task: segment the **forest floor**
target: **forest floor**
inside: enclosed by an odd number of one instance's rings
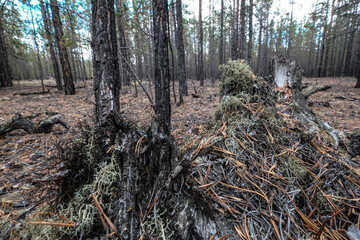
[[[50,134],[28,134],[21,130],[17,130],[0,137],[0,233],[9,226],[4,224],[17,217],[34,203],[41,203],[45,204],[56,195],[54,180],[59,177],[58,168],[62,164],[57,157],[57,144],[73,138],[82,131],[80,126],[86,121],[89,125],[93,124],[92,116],[94,105],[92,86],[91,80],[86,83],[80,82],[76,95],[66,96],[55,88],[46,87],[51,93],[45,94],[23,96],[18,93],[40,92],[40,81],[22,81],[14,83],[14,87],[0,89],[0,121],[6,120],[18,112],[36,122],[44,119],[48,116],[56,113],[63,115],[63,119],[70,126],[69,130],[57,125]],[[304,79],[304,85],[322,84],[333,86],[330,90],[313,95],[309,100],[316,102],[326,102],[330,104],[326,107],[316,104],[310,108],[321,118],[337,129],[348,132],[360,132],[360,89],[354,89],[355,83],[355,78],[327,78],[323,79]],[[219,103],[219,84],[211,85],[210,81],[206,81],[204,87],[197,87],[197,97],[192,96],[194,92],[194,81],[188,81],[189,87],[189,96],[184,98],[185,104],[177,107],[172,97],[172,133],[178,144],[182,144],[193,136],[205,132],[212,118],[214,107]],[[153,111],[145,94],[138,85],[139,94],[136,98],[134,88],[127,87],[121,91],[121,111],[126,115],[128,120],[140,127],[149,125]],[[54,80],[46,80],[45,85],[54,85]],[[144,85],[148,89],[148,83]]]

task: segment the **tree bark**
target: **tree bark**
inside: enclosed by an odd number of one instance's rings
[[[3,9],[0,9],[0,65],[1,69],[0,74],[0,87],[7,87],[12,86],[12,75],[10,66],[9,61],[5,40],[3,35],[4,31],[3,26],[3,19],[2,21],[3,15]]]
[[[203,31],[202,12],[202,0],[199,0],[199,40],[200,38],[199,45],[199,74],[200,86],[204,86],[204,62],[203,43]]]
[[[43,77],[43,71],[41,61],[39,47],[37,41],[37,36],[35,28],[34,20],[33,16],[31,3],[29,1],[30,14],[31,12],[31,18],[33,30],[33,39],[35,46],[37,54],[38,65],[40,74],[40,78],[41,82],[42,92],[44,93],[45,91]]]
[[[355,88],[360,88],[360,35],[358,38],[358,42],[357,46],[358,44],[356,59],[356,66],[355,68],[357,72],[356,73],[357,82],[356,83]]]
[[[261,16],[259,19],[259,26],[260,24],[259,32],[258,45],[257,68],[257,73],[261,75],[263,70],[263,68],[261,64],[262,50],[262,40],[263,24],[263,19]]]
[[[48,45],[49,46],[50,54],[53,66],[54,74],[55,79],[58,91],[59,90],[63,90],[63,85],[60,76],[59,68],[54,48],[54,44],[50,30],[51,26],[50,28],[49,14],[47,6],[45,8],[45,5],[43,1],[40,1],[41,10],[42,14],[45,31]]]
[[[323,77],[327,77],[328,74],[327,69],[328,71],[329,54],[331,38],[332,34],[331,35],[333,19],[334,14],[335,0],[333,0],[332,3],[332,7],[330,20],[328,32],[325,46],[326,50],[325,48],[324,66],[321,74]]]
[[[120,60],[121,66],[121,71],[122,84],[129,86],[131,81],[131,77],[130,73],[131,71],[127,62],[130,62],[129,59],[128,47],[126,34],[124,24],[124,17],[122,16],[126,16],[127,12],[126,2],[123,0],[116,0],[116,3],[117,11],[119,14],[117,20],[118,31],[119,41],[119,51],[123,58],[120,57],[121,61]]]
[[[252,52],[253,44],[252,40],[253,36],[253,23],[252,25],[253,17],[253,0],[250,0],[249,11],[249,34],[248,51],[248,56],[247,61],[248,59],[248,63],[251,67],[252,63]]]
[[[182,1],[180,0],[176,0],[176,20],[177,22],[176,27],[176,32],[175,39],[177,52],[178,66],[177,70],[179,83],[179,90],[180,104],[184,103],[183,102],[183,96],[188,96],[188,91],[186,79],[185,68],[185,53],[183,37],[183,33],[182,14]]]
[[[220,36],[219,53],[219,65],[225,64],[224,63],[224,0],[221,0],[220,20]]]
[[[135,31],[134,36],[135,44],[136,68],[138,77],[142,80],[143,76],[142,57],[142,49],[140,39],[139,32],[138,28],[140,27],[139,18],[138,8],[135,0],[132,1],[132,2],[134,13],[134,21],[136,24],[134,31]]]
[[[234,0],[233,3],[233,13],[232,19],[233,17],[232,36],[231,55],[233,60],[239,59],[239,0]]]
[[[63,35],[62,25],[60,17],[59,9],[57,5],[57,0],[50,0],[51,4],[52,15],[54,27],[55,29],[55,36],[59,54],[60,61],[62,66],[64,83],[65,85],[65,95],[73,95],[75,94],[75,90],[74,83],[70,66],[70,64],[67,51],[66,52],[66,47],[64,46],[63,41],[64,33]]]
[[[291,7],[290,20],[288,32],[288,44],[287,53],[287,57],[290,58],[292,57],[292,50],[293,34],[293,7],[295,3],[294,1],[290,1]]]
[[[93,62],[94,83],[95,101],[95,113],[97,126],[107,125],[114,126],[116,122],[116,118],[120,109],[119,96],[119,77],[117,47],[115,25],[114,0],[92,0],[92,30]]]
[[[240,20],[241,24],[240,29],[240,59],[245,59],[245,40],[246,42],[245,33],[246,29],[245,28],[246,24],[245,23],[245,11],[246,9],[245,4],[245,0],[241,0],[241,5]]]
[[[323,23],[323,30],[321,44],[321,48],[319,62],[319,67],[317,75],[317,77],[322,77],[322,73],[324,68],[324,58],[325,46],[326,42],[325,40],[327,35],[328,25],[327,27],[328,12],[327,14],[328,10],[329,0],[327,0],[326,7],[326,12],[325,19]]]
[[[354,41],[355,39],[355,35],[356,31],[354,27],[352,27],[353,29],[350,33],[350,35],[348,39],[348,48],[347,48],[345,61],[344,70],[343,72],[345,76],[350,76],[351,74],[351,58],[353,50]]]
[[[170,77],[169,68],[168,45],[168,24],[169,20],[168,9],[166,0],[153,0],[153,16],[154,38],[155,49],[154,50],[155,76],[155,111],[157,123],[160,129],[160,132],[162,132],[168,136],[170,135],[171,105],[170,104]]]

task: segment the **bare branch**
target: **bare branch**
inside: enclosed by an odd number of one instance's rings
[[[151,97],[142,83],[134,71],[131,66],[128,62],[123,56],[119,50],[119,53],[121,57],[125,62],[128,66],[130,70],[134,76],[136,80],[140,85],[144,91],[146,95],[150,102],[152,108],[154,109],[154,104]]]

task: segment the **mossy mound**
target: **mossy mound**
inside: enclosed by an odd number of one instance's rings
[[[212,132],[198,141],[189,154],[193,160],[192,178],[198,183],[198,190],[206,195],[216,210],[234,218],[234,228],[241,239],[272,239],[287,238],[294,239],[315,238],[332,239],[340,235],[345,238],[347,228],[359,220],[360,176],[357,165],[335,148],[333,139],[323,130],[308,132],[297,117],[299,109],[294,109],[290,101],[283,101],[280,106],[276,101],[274,91],[260,78],[255,78],[247,65],[239,61],[232,61],[223,67],[222,100],[215,110],[213,128]],[[334,219],[330,222],[323,222],[328,218]]]
[[[229,61],[229,62],[221,67],[222,70],[221,96],[234,96],[240,93],[245,93],[249,96],[249,101],[253,102],[258,101],[264,96],[268,96],[267,91],[272,89],[267,88],[265,82],[254,75],[250,67],[242,60]]]

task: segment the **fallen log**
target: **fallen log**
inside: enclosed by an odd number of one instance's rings
[[[13,96],[20,95],[22,96],[35,95],[47,94],[51,92],[50,91],[49,88],[47,91],[41,92],[43,91],[39,92],[32,92],[26,93],[28,92],[20,93],[14,93]]]
[[[355,98],[357,97],[353,98],[346,97],[339,95],[341,96],[335,96],[336,99],[344,100],[353,101],[360,101],[360,98]]]
[[[310,86],[306,88],[301,91],[305,98],[306,99],[307,99],[314,94],[321,91],[327,91],[327,90],[332,88],[331,86],[319,85],[315,86]]]
[[[0,122],[0,136],[4,135],[10,132],[18,129],[22,129],[28,133],[30,134],[39,133],[49,133],[54,125],[59,124],[66,128],[68,128],[67,124],[62,120],[62,116],[60,115],[56,115],[48,118],[41,121],[36,124],[22,116],[21,114],[17,113],[14,116],[7,120]]]
[[[307,104],[308,107],[319,106],[327,107],[327,108],[331,107],[330,103],[327,101],[308,101]]]

